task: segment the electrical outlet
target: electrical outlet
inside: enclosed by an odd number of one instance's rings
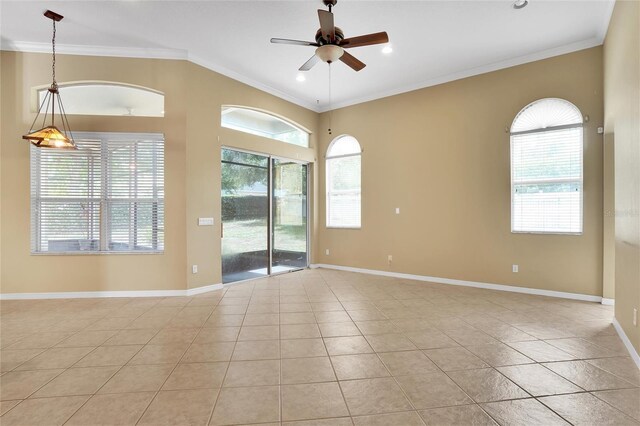
[[[633,325],[636,326],[637,326],[637,316],[638,310],[639,309],[635,308],[633,310]]]
[[[391,263],[393,259],[392,256],[393,255],[388,255],[388,262]]]
[[[192,265],[192,272],[193,274],[197,274],[198,272],[198,265]]]
[[[325,255],[328,255],[326,256],[330,255],[330,250],[328,249],[325,250]]]
[[[513,264],[512,267],[512,272],[514,273],[518,273],[519,271],[519,266],[517,264]]]

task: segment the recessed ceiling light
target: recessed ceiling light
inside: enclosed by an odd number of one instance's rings
[[[300,82],[304,82],[306,79],[305,75],[301,73],[298,73],[297,77],[296,78],[297,81]]]
[[[387,44],[382,50],[382,53],[387,54],[388,54],[392,53],[393,49],[392,49],[391,45]]]
[[[513,4],[513,8],[516,9],[522,9],[528,5],[528,0],[516,0]]]

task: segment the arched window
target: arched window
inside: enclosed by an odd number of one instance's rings
[[[326,223],[327,227],[346,228],[361,228],[361,148],[358,142],[353,136],[343,135],[333,140],[327,149],[326,162],[326,186],[327,202]]]
[[[233,106],[226,105],[222,106],[221,117],[221,126],[227,128],[244,132],[304,147],[309,147],[309,138],[310,132],[289,120],[269,112],[247,107]]]
[[[59,87],[60,95],[63,100],[66,114],[73,115],[118,116],[149,117],[164,117],[164,94],[153,89],[121,83],[111,82],[74,82],[70,83],[61,83]],[[49,87],[42,87],[38,89],[38,105],[41,105]]]
[[[583,154],[583,118],[578,108],[568,101],[555,98],[548,98],[536,101],[528,105],[517,114],[511,126],[511,172],[512,232],[576,234],[582,233]]]

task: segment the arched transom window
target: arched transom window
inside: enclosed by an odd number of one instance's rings
[[[332,141],[327,150],[326,159],[326,194],[327,198],[326,221],[327,227],[344,228],[361,228],[361,146],[353,136],[343,135]]]
[[[309,147],[309,142],[310,132],[289,120],[275,114],[265,111],[252,108],[237,106],[223,105],[221,115],[221,126],[227,128],[272,139],[306,148]]]
[[[64,101],[65,112],[70,115],[121,116],[144,117],[164,117],[164,93],[149,88],[121,83],[96,81],[98,82],[80,82],[60,83],[59,88],[61,97]],[[49,87],[40,87],[38,91],[38,105],[41,105]]]
[[[512,232],[578,234],[582,232],[583,224],[582,206],[583,190],[583,118],[578,108],[566,100],[554,98],[548,98],[536,101],[528,105],[517,114],[511,126],[511,172]]]

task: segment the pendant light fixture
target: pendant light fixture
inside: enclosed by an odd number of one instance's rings
[[[52,20],[53,24],[52,49],[52,83],[47,92],[40,106],[37,114],[32,124],[28,134],[22,136],[23,139],[27,140],[36,147],[46,148],[69,149],[77,149],[71,133],[60,95],[56,79],[55,67],[56,63],[55,38],[56,34],[56,23],[63,19],[63,16],[49,10],[44,13],[44,16]],[[34,131],[34,127],[42,112],[43,115],[42,128]],[[58,120],[62,127],[62,132],[56,126],[56,104],[57,110]],[[50,125],[45,126],[49,112],[50,107],[51,119]]]

